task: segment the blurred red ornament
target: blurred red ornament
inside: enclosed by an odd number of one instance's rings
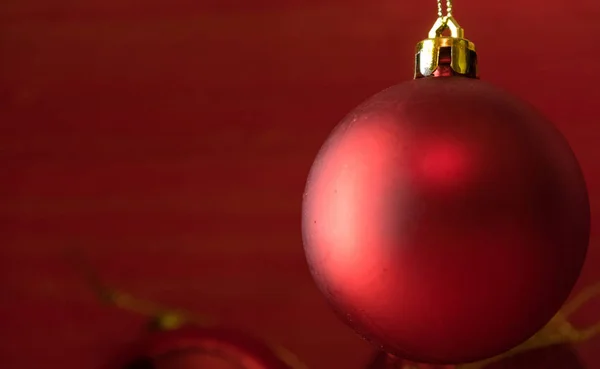
[[[305,365],[294,355],[284,348],[268,341],[218,324],[212,317],[202,314],[194,314],[181,309],[171,308],[149,301],[137,298],[125,292],[111,288],[104,284],[94,270],[77,250],[69,250],[68,259],[76,269],[80,271],[91,288],[102,301],[119,308],[150,317],[150,328],[144,336],[107,365],[105,369],[306,369]]]
[[[527,352],[496,362],[489,364],[481,369],[585,369],[585,367],[576,351],[574,347],[570,345],[557,345]]]
[[[556,345],[522,353],[518,355],[496,362],[485,365],[468,365],[463,369],[570,369],[585,369],[585,368],[575,350],[571,345]],[[457,367],[450,365],[420,364],[401,359],[382,352],[377,354],[365,369],[454,369]]]
[[[110,369],[299,369],[281,356],[287,354],[269,346],[262,341],[237,331],[219,328],[194,327],[193,326],[172,330],[153,332],[136,344],[129,350],[115,363],[111,364]]]
[[[472,362],[494,356],[522,343],[547,323],[566,300],[583,266],[589,238],[590,212],[586,186],[578,162],[566,141],[553,125],[524,102],[476,78],[475,47],[462,37],[462,31],[450,16],[447,24],[436,23],[434,37],[419,44],[416,79],[390,88],[372,97],[349,114],[333,131],[316,158],[307,182],[303,205],[303,235],[307,259],[318,286],[343,320],[369,341],[391,353],[410,360],[440,364]],[[450,23],[454,24],[453,37],[436,37]]]

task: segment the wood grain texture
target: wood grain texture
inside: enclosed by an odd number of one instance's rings
[[[382,1],[198,1],[180,0],[124,1],[10,0],[0,3],[0,229],[3,237],[0,253],[0,314],[4,318],[0,335],[2,368],[77,367],[96,368],[110,358],[122,345],[137,338],[143,319],[99,305],[74,271],[63,260],[62,249],[80,246],[111,283],[144,297],[217,315],[243,327],[272,336],[298,353],[313,368],[358,368],[369,359],[370,348],[335,319],[309,278],[300,240],[300,202],[306,174],[319,146],[335,123],[361,100],[394,83],[411,78],[414,44],[425,36],[435,17],[435,2]],[[595,66],[600,56],[593,37],[600,32],[600,3],[594,0],[516,1],[490,1],[456,0],[456,16],[479,49],[482,77],[530,101],[554,121],[571,143],[584,168],[590,188],[593,217],[600,211],[599,121],[597,112],[599,79]],[[594,220],[590,256],[578,287],[600,279],[599,223]],[[581,345],[580,352],[590,369],[600,365],[600,340]],[[600,306],[595,304],[577,317],[582,325],[600,318]]]

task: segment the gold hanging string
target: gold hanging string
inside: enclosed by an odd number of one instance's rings
[[[441,18],[448,19],[446,18],[452,17],[452,0],[447,0],[446,3],[446,15],[443,14],[443,1],[441,0],[437,0],[438,12],[438,17]]]

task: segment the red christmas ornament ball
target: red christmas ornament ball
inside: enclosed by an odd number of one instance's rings
[[[589,240],[590,214],[586,185],[578,163],[567,142],[551,123],[524,102],[480,80],[461,77],[439,77],[413,80],[390,88],[369,99],[348,115],[334,130],[318,154],[308,178],[303,204],[303,236],[307,260],[317,285],[343,320],[369,341],[393,354],[413,361],[444,364],[470,362],[497,355],[523,342],[546,324],[566,300],[582,268]]]
[[[214,328],[185,327],[175,330],[152,332],[138,342],[114,362],[106,369],[300,369],[301,365],[294,362],[295,358],[282,356],[288,355],[258,339],[235,330],[231,330],[218,327]]]

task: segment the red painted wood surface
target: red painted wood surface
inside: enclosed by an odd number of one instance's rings
[[[11,0],[0,3],[0,227],[2,238],[0,253],[0,358],[2,368],[98,367],[139,334],[144,319],[100,305],[61,255],[66,247],[80,247],[111,283],[146,298],[217,315],[237,325],[269,335],[297,352],[313,368],[358,368],[369,359],[370,348],[334,318],[309,277],[302,252],[299,224],[301,198],[305,177],[318,148],[334,124],[363,99],[396,82],[411,78],[414,43],[425,37],[436,16],[434,1],[297,1],[85,0]],[[593,35],[600,33],[600,3],[594,0],[455,1],[455,13],[470,39],[478,45],[482,77],[528,100],[553,119],[571,143],[582,164],[589,184],[594,218],[600,210],[600,182],[597,60],[600,54]],[[600,223],[594,220],[590,255],[578,288],[600,279]],[[590,369],[600,366],[600,339],[579,345],[580,354]],[[595,303],[578,315],[578,324],[589,324],[600,318],[600,304]]]

